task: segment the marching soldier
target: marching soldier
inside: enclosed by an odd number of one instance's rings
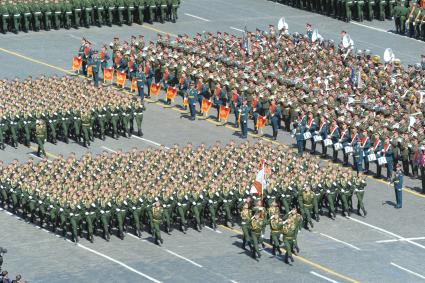
[[[46,128],[44,122],[41,120],[37,120],[36,129],[35,128],[36,134],[36,140],[38,145],[37,154],[40,157],[42,153],[46,158],[46,153],[44,149],[44,142],[46,138]]]
[[[392,178],[392,182],[394,185],[395,194],[396,198],[396,204],[395,208],[398,209],[402,208],[402,199],[403,179],[403,173],[402,173],[400,164],[397,164],[396,167],[396,171],[394,177]]]
[[[163,244],[163,240],[161,236],[160,229],[161,224],[162,226],[163,218],[163,209],[159,201],[158,201],[156,202],[155,202],[153,207],[152,207],[153,227],[153,235],[155,242],[155,244],[160,245],[160,243]]]

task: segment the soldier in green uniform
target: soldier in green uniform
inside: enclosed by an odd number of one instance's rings
[[[63,25],[65,29],[70,29],[70,28],[72,25],[72,17],[73,11],[72,6],[69,1],[70,0],[67,0],[63,2],[61,6],[61,11],[63,15]]]
[[[134,18],[133,16],[135,12],[135,7],[137,3],[136,0],[129,0],[131,1],[126,1],[125,5],[126,9],[126,15],[127,25],[131,26],[134,20]]]
[[[400,2],[399,4],[394,7],[393,12],[394,19],[395,23],[396,33],[401,34],[401,16],[403,8]]]
[[[145,0],[135,0],[135,22],[139,24],[140,25],[142,25],[144,21],[145,5]]]
[[[309,229],[308,226],[309,223],[312,229],[314,226],[311,218],[313,218],[311,216],[313,208],[314,193],[312,192],[310,187],[306,187],[304,191],[302,192],[302,196],[303,208],[305,224],[306,229]]]
[[[94,24],[95,24],[99,27],[101,27],[104,23],[104,21],[105,1],[101,0],[93,0],[93,16]]]
[[[282,231],[285,248],[286,251],[285,256],[285,263],[289,264],[289,260],[290,258],[293,263],[295,261],[294,260],[292,256],[292,252],[294,248],[295,242],[295,234],[297,229],[294,223],[292,218],[288,218],[282,228]]]
[[[143,101],[139,101],[139,102],[134,111],[134,117],[136,122],[137,128],[137,135],[140,137],[144,136],[143,135],[142,127],[143,117],[143,112],[145,111],[145,107]]]
[[[0,6],[0,14],[1,24],[0,29],[3,34],[5,34],[8,30],[8,24],[10,17],[7,6],[8,6],[7,4],[3,4],[1,5]]]
[[[147,0],[145,1],[147,10],[148,18],[148,22],[152,25],[155,18],[155,11],[156,9],[155,0]]]
[[[52,12],[51,8],[52,8],[49,2],[49,0],[45,0],[45,2],[40,5],[41,10],[42,14],[42,20],[44,29],[48,31],[51,29],[51,22]]]
[[[162,225],[163,219],[163,209],[159,201],[157,201],[152,208],[153,231],[153,236],[154,238],[155,244],[160,245],[160,243],[163,244],[163,240],[161,236],[160,227]]]
[[[84,146],[86,147],[90,146],[90,140],[92,139],[93,133],[91,126],[91,113],[88,111],[86,111],[81,113],[81,123],[82,127],[83,137]]]
[[[105,21],[108,26],[111,26],[114,21],[114,14],[116,10],[115,4],[114,0],[104,0],[106,12],[105,10]]]
[[[0,149],[3,150],[5,149],[5,145],[4,143],[5,139],[4,134],[6,129],[6,125],[5,122],[6,122],[4,118],[0,116]]]
[[[251,226],[252,211],[249,209],[249,203],[246,199],[243,203],[242,208],[240,212],[241,222],[241,228],[243,232],[243,239],[242,248],[245,249],[246,245],[247,243],[252,251],[251,242],[250,232]]]
[[[99,209],[100,215],[100,220],[105,240],[108,241],[110,240],[110,228],[109,224],[111,220],[111,214],[112,204],[107,200],[108,196],[106,191],[100,201],[100,205]]]
[[[160,22],[163,23],[164,23],[166,15],[167,5],[167,0],[156,0],[156,4],[158,17]]]
[[[122,0],[115,0],[115,4],[117,17],[116,16],[117,22],[117,23],[120,27],[123,23],[123,15],[126,8],[125,7],[125,2]]]
[[[257,211],[253,217],[251,218],[250,225],[250,238],[252,242],[252,248],[251,250],[253,259],[254,258],[261,257],[261,255],[258,244],[261,242],[261,235],[263,227],[263,221],[261,217],[261,212]]]
[[[28,32],[30,28],[31,18],[31,12],[28,4],[27,1],[23,2],[18,4],[18,9],[21,14],[22,20],[22,29],[24,32]]]
[[[375,5],[375,0],[366,0],[366,12],[367,18],[370,22],[371,21],[374,19],[374,13]]]
[[[15,2],[9,1],[8,11],[12,19],[11,22],[11,31],[17,34],[20,28],[20,24],[21,16],[19,11],[18,8],[17,2]]]
[[[282,232],[283,225],[278,213],[276,213],[271,217],[270,221],[271,237],[270,235],[272,246],[273,246],[272,253],[274,255],[276,255],[276,251],[281,255],[282,253],[280,248],[279,239]]]
[[[377,7],[378,12],[379,20],[384,21],[385,19],[385,12],[387,4],[386,0],[376,0],[375,4]]]
[[[41,120],[37,120],[36,129],[35,128],[36,134],[36,139],[38,146],[37,155],[40,156],[41,156],[41,152],[46,158],[46,153],[44,147],[44,142],[46,138],[46,130],[45,123]]]
[[[82,5],[82,4],[80,0],[71,0],[73,21],[73,27],[77,29],[81,26],[80,21],[81,23]]]
[[[62,3],[58,3],[60,2],[57,0],[55,0],[53,4],[52,2],[51,8],[52,12],[52,27],[56,30],[60,29],[62,25],[63,16],[62,9]]]
[[[92,5],[91,0],[79,0],[81,1],[82,15],[82,20],[84,27],[89,28],[89,26],[93,24],[93,9]]]

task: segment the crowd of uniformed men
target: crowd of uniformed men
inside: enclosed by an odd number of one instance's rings
[[[164,91],[172,85],[181,97],[186,99],[192,118],[196,117],[196,104],[200,108],[204,99],[210,101],[216,110],[218,120],[220,105],[228,106],[234,114],[234,127],[241,127],[242,137],[247,137],[249,120],[253,119],[253,132],[258,133],[257,123],[259,116],[266,117],[273,130],[273,138],[276,139],[279,129],[290,131],[296,137],[299,153],[303,154],[307,140],[314,154],[321,147],[323,156],[327,156],[328,150],[333,150],[332,157],[337,162],[338,152],[343,152],[343,163],[348,164],[349,154],[353,156],[353,164],[357,170],[369,172],[370,164],[376,164],[377,177],[381,177],[381,167],[387,167],[387,179],[391,175],[396,164],[402,162],[404,173],[424,176],[424,103],[423,98],[425,86],[425,54],[420,63],[404,67],[398,58],[388,62],[382,62],[380,56],[371,54],[369,50],[351,50],[330,40],[312,40],[312,27],[307,23],[305,36],[297,33],[290,35],[284,30],[278,31],[271,25],[266,33],[258,29],[254,32],[249,32],[242,38],[222,32],[198,34],[192,38],[187,35],[182,35],[175,39],[158,34],[158,41],[146,43],[142,35],[123,42],[116,38],[110,45],[112,55],[105,45],[101,52],[101,58],[112,58],[100,60],[102,67],[95,76],[101,76],[102,68],[113,67],[116,71],[126,72],[129,79],[136,78],[140,99],[150,95],[150,85],[154,82],[159,83]],[[86,60],[90,60],[92,45],[84,40],[80,50],[87,50]],[[381,156],[386,160],[378,161]],[[342,31],[341,37],[347,35]]]
[[[371,21],[375,19],[382,21],[386,19],[395,19],[397,24],[397,17],[404,19],[404,23],[408,18],[412,19],[410,11],[411,12],[414,6],[417,8],[414,15],[413,20],[418,20],[419,25],[424,24],[423,15],[416,19],[416,13],[421,14],[421,6],[423,11],[425,4],[424,0],[405,1],[399,0],[271,0],[271,1],[314,12],[329,16],[348,22],[354,19],[361,22],[365,19]]]
[[[409,37],[419,39],[425,41],[425,1],[422,0],[421,4],[413,2],[412,1],[410,5],[406,4],[406,5],[402,2],[395,6],[393,15],[394,17],[396,32],[403,35],[408,35]]]
[[[135,133],[141,137],[144,106],[143,102],[127,94],[121,93],[109,87],[101,88],[96,88],[86,80],[73,77],[43,77],[36,79],[30,78],[23,81],[16,80],[10,81],[4,80],[0,81],[0,148],[4,150],[6,142],[16,148],[20,142],[29,147],[31,142],[36,142],[38,146],[38,155],[45,155],[44,144],[46,140],[55,144],[60,140],[68,144],[71,138],[77,142],[83,142],[84,146],[89,146],[96,136],[104,141],[106,134],[116,138],[120,135],[128,137]]]
[[[31,30],[35,31],[65,28],[65,29],[83,27],[109,25],[115,24],[120,25],[124,24],[132,25],[132,23],[143,24],[144,21],[151,23],[154,21],[162,22],[167,21],[175,22],[177,19],[177,10],[180,4],[180,0],[75,0],[25,0],[21,1],[11,0],[2,0],[0,3],[0,30],[2,33],[11,32],[17,33],[21,31],[27,32]]]
[[[62,156],[49,162],[45,160],[35,164],[31,159],[21,166],[16,160],[8,165],[0,164],[0,198],[2,207],[31,221],[66,236],[69,229],[75,242],[84,234],[91,242],[99,231],[108,242],[114,230],[122,240],[130,230],[140,237],[145,224],[157,244],[162,243],[161,228],[169,234],[176,226],[184,233],[190,226],[199,231],[206,225],[216,228],[218,223],[229,225],[240,219],[243,232],[243,247],[250,246],[253,257],[260,256],[259,246],[263,243],[265,227],[270,224],[271,232],[270,237],[274,253],[280,252],[281,234],[287,251],[286,261],[292,258],[291,252],[298,249],[296,241],[298,231],[303,227],[309,229],[313,227],[312,218],[319,222],[319,216],[326,212],[333,219],[339,209],[343,215],[350,215],[355,204],[358,215],[366,215],[363,200],[366,183],[363,176],[358,176],[349,169],[332,165],[320,168],[315,157],[309,156],[297,157],[295,151],[286,147],[262,143],[236,145],[232,142],[224,146],[218,142],[209,149],[202,144],[195,149],[190,143],[181,149],[176,145],[168,150],[164,147],[157,149],[122,151],[109,155],[105,152],[94,157],[88,152],[79,159],[73,154],[66,158]],[[253,193],[252,184],[263,163],[267,174],[267,185],[261,194]]]

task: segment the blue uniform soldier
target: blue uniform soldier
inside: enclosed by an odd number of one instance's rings
[[[320,119],[319,126],[317,132],[317,133],[322,139],[321,143],[322,149],[322,157],[326,157],[327,155],[327,148],[324,143],[324,140],[327,139],[328,135],[328,130],[329,126],[328,122],[324,116],[321,116]]]
[[[271,100],[271,104],[269,108],[269,112],[268,115],[271,122],[272,127],[273,131],[273,140],[276,140],[277,138],[278,131],[279,127],[279,121],[281,118],[281,113],[279,108],[277,107],[276,106],[275,99]]]
[[[401,170],[401,164],[397,164],[396,167],[396,171],[394,177],[392,178],[392,182],[394,185],[396,199],[396,203],[397,203],[395,208],[400,209],[398,208],[402,208],[402,198],[403,178],[403,174]]]
[[[241,98],[238,94],[236,89],[235,87],[232,91],[232,95],[231,99],[232,103],[231,104],[231,108],[233,109],[235,117],[235,123],[234,127],[237,128],[239,127],[238,117],[239,115],[239,109],[241,106],[242,102]]]
[[[143,101],[145,96],[144,89],[146,82],[147,82],[145,74],[142,65],[139,65],[138,68],[138,73],[137,71],[136,76],[137,84],[138,94],[141,100]]]
[[[89,66],[92,66],[92,78],[93,76],[94,85],[97,87],[99,87],[99,72],[101,68],[101,63],[99,59],[99,54],[97,50],[95,51],[94,51],[92,56],[88,62]]]
[[[254,95],[253,98],[252,106],[254,127],[255,129],[255,134],[258,134],[257,122],[259,114],[262,108],[262,105],[261,101],[257,99],[256,95]]]
[[[298,152],[299,155],[302,156],[304,151],[304,132],[305,128],[302,123],[296,122],[294,124],[294,133],[296,141]]]
[[[250,110],[250,108],[247,104],[247,101],[244,97],[242,104],[242,105],[239,110],[239,118],[241,130],[241,137],[243,138],[247,138],[248,128],[248,118]]]
[[[192,80],[190,83],[190,87],[188,93],[188,101],[191,118],[189,119],[193,121],[196,119],[196,104],[198,96],[198,92],[197,91],[194,87],[194,83]]]
[[[362,132],[362,137],[360,141],[360,146],[363,152],[363,157],[365,166],[365,170],[364,173],[367,174],[369,170],[369,162],[367,158],[369,154],[369,150],[371,145],[371,142],[368,134],[368,130],[366,129],[365,128]]]
[[[387,136],[385,139],[385,141],[380,154],[386,158],[387,176],[387,181],[390,181],[393,173],[393,151],[392,146],[390,142],[390,138]]]

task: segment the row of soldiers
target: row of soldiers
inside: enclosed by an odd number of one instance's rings
[[[394,18],[396,30],[398,34],[407,35],[412,38],[420,39],[425,41],[425,2],[422,7],[416,3],[412,3],[410,6],[406,6],[401,3],[394,8]]]
[[[152,24],[154,20],[163,23],[167,20],[173,22],[177,21],[177,10],[180,4],[180,0],[132,0],[130,1],[118,0],[26,0],[22,1],[2,0],[0,3],[0,32],[5,33],[9,31],[16,33],[20,31],[28,32],[29,30],[38,31],[42,29],[47,30],[53,29],[87,27],[94,25],[99,26],[116,24],[121,26],[123,24],[132,25],[133,23],[142,24],[146,21]]]
[[[308,142],[310,146],[310,151],[314,154],[318,153],[317,146],[321,146],[322,157],[328,158],[328,150],[333,152],[331,156],[333,161],[337,163],[339,152],[342,152],[344,166],[348,166],[350,156],[352,156],[353,164],[354,169],[358,172],[370,173],[370,164],[376,165],[376,177],[381,179],[381,172],[383,167],[387,168],[386,180],[390,182],[394,169],[397,164],[402,163],[404,175],[408,175],[411,171],[413,177],[418,178],[420,169],[422,179],[424,176],[425,145],[423,143],[425,136],[424,130],[422,128],[416,137],[411,140],[407,134],[399,135],[398,131],[394,131],[387,135],[382,135],[378,133],[373,134],[368,128],[360,127],[349,127],[346,122],[330,119],[324,116],[314,114],[313,112],[305,113],[302,110],[300,114],[294,122],[292,134],[296,141],[298,152],[302,156]]]
[[[100,89],[93,86],[88,81],[73,77],[43,77],[35,80],[30,77],[23,81],[14,80],[10,81],[4,80],[0,82],[0,95],[2,103],[0,107],[0,148],[4,150],[6,142],[16,148],[20,142],[29,147],[32,141],[39,145],[38,153],[45,155],[44,144],[46,140],[54,144],[59,140],[68,143],[71,138],[78,142],[83,142],[84,146],[89,146],[96,136],[104,141],[106,134],[116,138],[120,136],[130,137],[132,134],[143,135],[142,128],[143,114],[145,107],[143,103],[130,95],[117,92],[109,87]]]
[[[360,0],[272,0],[273,2],[277,2],[294,7],[318,13],[339,19],[348,22],[354,18],[359,21],[366,19],[370,21],[376,19],[383,21],[386,19],[392,19],[396,5],[399,0],[368,0],[364,1]]]
[[[109,241],[112,230],[123,240],[126,232],[133,232],[140,237],[144,226],[151,233],[157,244],[162,243],[161,229],[169,233],[177,226],[184,234],[189,226],[199,231],[206,225],[216,228],[218,223],[229,225],[242,218],[241,226],[244,232],[244,245],[251,245],[254,257],[259,255],[258,245],[262,243],[262,237],[258,237],[257,221],[252,216],[258,212],[261,223],[261,235],[264,235],[264,227],[274,219],[287,218],[295,208],[298,212],[297,227],[313,227],[312,216],[318,221],[325,209],[331,218],[335,217],[339,207],[343,215],[350,215],[353,204],[353,195],[357,198],[357,212],[366,214],[363,203],[365,182],[363,177],[358,177],[345,168],[338,168],[333,165],[321,169],[313,156],[297,157],[294,151],[283,146],[276,146],[266,143],[250,144],[246,142],[238,146],[233,142],[223,146],[218,142],[209,149],[202,144],[195,149],[190,143],[183,148],[174,145],[170,150],[164,147],[142,151],[135,149],[129,152],[119,151],[110,155],[105,152],[94,157],[88,152],[78,160],[73,153],[66,159],[62,156],[49,162],[44,160],[36,164],[31,160],[20,166],[16,160],[8,165],[0,165],[0,197],[3,207],[55,232],[61,231],[65,237],[70,229],[73,240],[78,242],[78,236],[84,233],[91,242],[99,229],[105,239]],[[261,168],[267,171],[267,184],[262,191],[252,190],[255,177]],[[246,209],[255,212],[246,214]]]

